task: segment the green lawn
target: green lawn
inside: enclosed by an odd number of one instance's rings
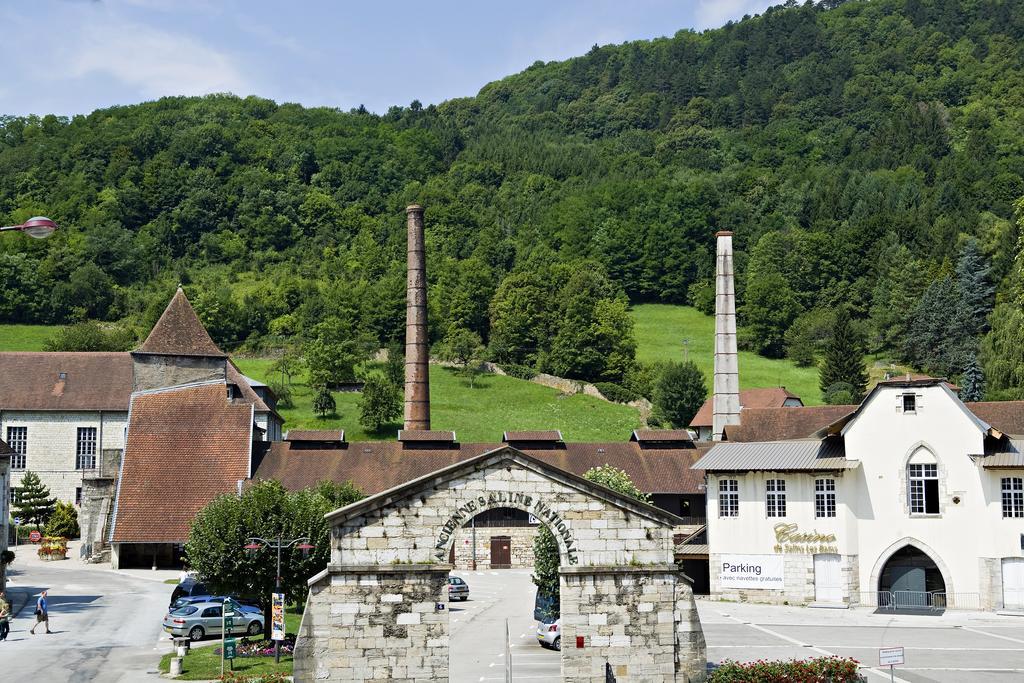
[[[704,371],[710,387],[713,375],[714,331],[714,318],[704,314],[691,307],[657,304],[642,304],[632,308],[638,345],[636,358],[643,362],[684,359],[684,352]],[[820,405],[822,400],[818,382],[818,373],[815,367],[801,368],[787,360],[768,359],[751,352],[739,352],[739,371],[741,388],[753,388],[782,386],[801,397],[805,405]]]
[[[190,648],[182,663],[182,675],[173,680],[204,680],[215,679],[220,676],[221,666],[220,643],[200,647]],[[291,675],[293,668],[292,656],[282,654],[280,664],[275,664],[273,656],[236,658],[233,664],[233,670],[238,673],[249,675],[272,673],[276,671]],[[173,652],[163,655],[158,667],[163,674],[169,672],[171,659],[177,655]],[[225,672],[232,669],[225,661]],[[239,645],[245,638],[237,638]]]
[[[12,325],[0,325],[0,351],[42,351],[45,343],[61,326],[31,325]]]
[[[472,389],[468,381],[447,368],[431,365],[431,416],[433,429],[455,430],[458,439],[463,442],[498,442],[504,430],[560,429],[567,440],[583,442],[626,440],[639,423],[638,411],[628,406],[610,403],[584,395],[563,396],[558,391],[516,378],[488,375],[479,376]],[[338,419],[321,419],[312,412],[312,391],[303,383],[306,378],[297,378],[293,388],[295,407],[279,410],[286,421],[285,429],[345,429],[348,441],[395,438],[399,424],[390,425],[379,433],[369,433],[359,424],[358,393],[334,392]],[[234,361],[247,376],[263,381],[280,379],[269,375],[271,360],[239,358]]]

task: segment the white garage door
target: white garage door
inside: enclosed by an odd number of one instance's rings
[[[1007,558],[1002,560],[1003,608],[1011,609],[1024,609],[1024,558]]]
[[[842,603],[842,593],[840,563],[840,556],[836,554],[815,554],[814,559],[815,602],[828,603]]]

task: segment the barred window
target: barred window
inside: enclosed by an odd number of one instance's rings
[[[77,431],[76,460],[76,469],[95,469],[96,463],[97,428],[93,427],[80,427]]]
[[[738,480],[719,480],[719,517],[737,517],[739,510]]]
[[[937,464],[908,464],[908,478],[909,506],[911,514],[939,514],[939,500]]]
[[[7,443],[15,453],[11,457],[11,469],[26,469],[27,437],[27,427],[7,427]]]
[[[1019,518],[1024,517],[1024,478],[1016,477],[1006,477],[1001,479],[1002,501],[1002,516],[1005,518]]]
[[[815,517],[819,518],[836,516],[836,506],[835,479],[815,479]]]
[[[770,479],[766,481],[766,509],[767,517],[786,517],[786,484],[785,480],[779,479]]]

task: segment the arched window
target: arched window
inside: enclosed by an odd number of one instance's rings
[[[923,447],[916,450],[909,460],[907,465],[908,499],[909,510],[911,514],[939,514],[939,491],[938,464],[932,452]]]

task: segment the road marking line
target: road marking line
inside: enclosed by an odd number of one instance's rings
[[[1013,642],[1020,644],[1024,644],[1024,640],[1007,636],[987,632],[976,628],[961,626],[961,630],[963,630],[988,636]]]

